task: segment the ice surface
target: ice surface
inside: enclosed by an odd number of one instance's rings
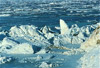
[[[100,68],[100,45],[93,45],[98,47],[95,47],[88,52],[82,57],[81,58],[79,62],[80,64],[78,68]]]

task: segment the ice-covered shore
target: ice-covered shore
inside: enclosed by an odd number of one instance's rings
[[[61,57],[63,55],[67,56],[68,57],[70,55],[71,61],[70,66],[68,68],[73,68],[71,67],[70,67],[72,62],[72,64],[73,65],[75,65],[74,68],[78,68],[76,67],[83,68],[99,68],[99,57],[97,56],[100,56],[99,51],[99,36],[100,36],[98,24],[93,25],[89,25],[81,27],[77,27],[79,26],[76,24],[75,24],[70,27],[61,19],[60,20],[60,30],[59,28],[60,33],[55,32],[49,27],[45,26],[41,28],[39,28],[33,25],[24,25],[11,27],[11,29],[9,31],[5,32],[0,32],[0,38],[1,36],[0,43],[0,53],[4,55],[4,57],[1,56],[0,59],[0,64],[5,63],[9,61],[9,63],[11,59],[9,58],[6,59],[6,55],[8,55],[9,53],[10,57],[12,53],[14,55],[18,54],[22,54],[26,55],[30,54],[35,55],[45,55],[43,56],[38,56],[34,59],[38,58],[37,59],[36,61],[38,61],[42,59],[44,60],[48,60],[53,58],[58,55],[55,54],[60,54],[62,55],[58,58],[62,61],[62,59],[66,61],[61,63],[63,67],[63,68],[67,68],[63,66],[63,64],[67,63],[69,58]],[[42,63],[41,61],[39,67],[42,68],[51,68],[52,66],[55,67],[60,67],[59,63],[54,64],[56,65],[51,64],[53,63],[53,61],[50,63],[43,61]],[[73,57],[73,55],[84,55],[77,59],[77,60],[75,59],[76,62],[73,62],[75,60],[71,57]],[[42,58],[49,54],[51,55],[47,56],[49,58]],[[23,60],[28,61],[30,61],[30,57],[29,59]],[[96,59],[98,59],[98,65],[96,60]],[[54,54],[56,55],[55,56],[50,54]],[[79,62],[80,64],[76,63]],[[91,59],[88,58],[91,57]],[[95,67],[93,66],[94,64],[95,66]],[[58,30],[57,28],[56,30]],[[91,61],[91,65],[90,63]],[[18,58],[17,59],[18,61]]]

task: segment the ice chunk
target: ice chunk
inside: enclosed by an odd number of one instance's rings
[[[23,44],[19,44],[14,47],[6,52],[9,54],[33,54],[34,52],[33,48],[31,47],[33,46],[27,43],[21,43]]]
[[[18,26],[15,26],[10,29],[10,33],[8,33],[12,36],[24,36],[24,32],[19,28],[16,27]]]
[[[71,31],[70,29],[70,34],[73,36],[77,36],[79,34],[80,30],[80,29],[77,24],[73,24],[75,25],[72,25],[71,29],[70,27]]]
[[[79,32],[78,37],[81,39],[85,39],[85,37],[83,33],[81,32]]]
[[[60,24],[61,34],[66,34],[64,33],[68,32],[69,28],[67,24],[61,19],[60,20]]]
[[[52,64],[47,64],[46,62],[42,62],[40,66],[38,67],[43,68],[51,68],[52,66]]]
[[[45,26],[44,27],[40,29],[40,30],[44,36],[48,39],[50,39],[50,38],[54,37],[54,33],[52,33],[52,31],[49,27]]]
[[[55,29],[60,30],[60,27],[55,26]]]
[[[16,41],[12,39],[8,38],[4,38],[2,42],[1,43],[0,51],[1,53],[12,54],[33,54],[34,52],[33,48],[35,48],[33,46],[27,43],[24,43],[20,44]]]
[[[49,31],[51,30],[49,27],[45,26],[42,28],[41,29],[42,33],[46,34],[50,32]]]
[[[28,35],[26,36],[39,36],[39,33],[35,26],[29,25],[22,25],[18,27],[16,26],[15,26],[10,29],[10,33],[8,33],[12,36],[16,36],[14,37],[19,36],[20,37]]]
[[[55,46],[60,46],[65,45],[71,43],[71,36],[67,35],[59,35],[54,37],[54,41],[53,42]]]
[[[47,33],[49,34],[45,34],[45,37],[48,39],[50,39],[55,36],[54,35],[53,33]]]
[[[90,34],[89,27],[87,27],[86,30],[86,34],[89,35]]]
[[[0,56],[0,64],[2,64],[12,61],[14,59],[12,57],[8,57]]]
[[[4,38],[2,42],[0,44],[1,45],[0,48],[0,52],[3,53],[7,53],[7,49],[8,50],[12,48],[17,45],[17,42],[11,39],[6,37],[7,38]]]

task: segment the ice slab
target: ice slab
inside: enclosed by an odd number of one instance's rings
[[[28,35],[29,36],[39,36],[39,33],[36,27],[32,25],[22,25],[18,27],[16,26],[15,26],[10,29],[10,34],[9,32],[10,36],[19,36],[19,37]]]
[[[60,28],[61,34],[66,34],[64,33],[68,32],[69,28],[67,24],[66,24],[64,20],[60,19]]]
[[[5,37],[7,38],[4,38],[0,45],[2,45],[0,47],[0,51],[1,53],[12,54],[33,54],[34,53],[34,49],[33,48],[35,47],[31,47],[33,46],[28,43],[19,43],[16,41],[12,39]]]
[[[38,67],[43,68],[51,68],[52,66],[52,64],[47,64],[46,62],[42,62],[40,66]]]

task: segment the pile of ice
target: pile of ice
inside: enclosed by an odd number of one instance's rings
[[[61,19],[60,20],[60,34],[54,37],[54,42],[53,40],[54,44],[55,45],[59,46],[71,43],[72,44],[79,44],[83,43],[86,39],[87,38],[89,37],[91,33],[97,26],[98,25],[90,25],[84,26],[79,28],[77,24],[72,25],[70,29],[67,24]]]
[[[75,24],[71,26],[71,28],[68,27],[67,23],[65,23],[61,18],[60,21],[60,34],[58,33],[56,33],[49,28],[50,27],[45,26],[41,28],[35,27],[37,26],[29,25],[24,25],[11,27],[10,31],[8,31],[8,34],[6,33],[8,36],[4,36],[0,42],[0,51],[1,53],[14,54],[27,54],[40,53],[44,53],[47,51],[44,49],[51,45],[58,46],[66,46],[67,48],[67,44],[79,44],[83,43],[86,39],[87,38],[89,37],[91,33],[97,26],[98,25],[90,25],[81,27],[77,27],[79,26]]]
[[[10,29],[10,31],[9,35],[12,37],[23,37],[24,39],[36,44],[36,45],[40,46],[39,44],[43,45],[42,46],[46,44],[47,45],[52,45],[50,44],[58,46],[63,44],[63,45],[71,43],[72,44],[79,44],[83,42],[84,42],[84,41],[91,33],[96,27],[96,25],[90,25],[81,27],[81,28],[77,26],[79,25],[75,24],[71,26],[73,27],[69,28],[67,24],[68,23],[65,23],[61,18],[60,21],[60,34],[58,34],[51,30],[49,27],[45,26],[44,27],[40,29],[32,25],[24,25],[18,26],[20,27],[15,26]],[[51,43],[52,42],[54,43]]]
[[[12,54],[32,54],[38,52],[40,50],[40,52],[43,51],[39,49],[41,49],[45,48],[45,47],[50,45],[49,41],[47,39],[43,34],[43,33],[38,30],[37,27],[30,25],[23,25],[18,27],[16,26],[12,27],[9,32],[9,37],[4,37],[3,39],[0,43],[0,51],[1,53]]]
[[[19,38],[23,39],[30,42],[27,43],[35,44],[33,45],[40,46],[49,46],[50,44],[46,38],[44,36],[42,32],[41,34],[41,31],[36,27],[32,25],[22,25],[18,27],[16,26],[12,27],[10,30],[10,31],[9,35],[14,38],[18,37],[16,38],[20,39]],[[20,42],[21,42],[21,41],[20,40]]]

